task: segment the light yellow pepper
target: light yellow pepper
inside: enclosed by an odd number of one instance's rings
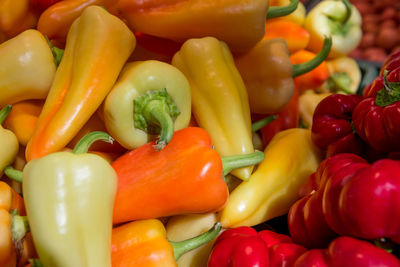
[[[317,93],[313,90],[307,90],[306,92],[299,97],[299,115],[304,126],[308,127],[306,128],[311,128],[312,124],[313,116],[314,111],[319,102],[326,97],[332,94],[333,93]]]
[[[200,127],[204,128],[210,135],[216,150],[221,156],[225,156],[254,153],[254,148],[252,142],[251,122],[248,95],[243,81],[236,67],[231,53],[227,45],[213,37],[205,37],[198,39],[190,39],[186,41],[172,59],[172,64],[182,71],[188,79],[190,84],[192,97],[192,111],[196,120]],[[250,177],[253,166],[234,170],[232,174],[246,181]]]
[[[221,215],[221,223],[224,228],[231,228],[241,226],[253,226],[261,223],[273,218],[287,213],[290,207],[298,198],[298,193],[299,189],[304,183],[310,174],[315,171],[320,161],[320,153],[312,143],[310,130],[298,128],[292,128],[280,132],[273,138],[264,151],[265,155],[264,161],[259,164],[256,171],[251,176],[249,181],[244,181],[237,187],[233,191],[230,195],[229,200]]]
[[[0,107],[10,104],[29,99],[45,99],[48,93],[56,71],[56,64],[51,49],[43,35],[39,31],[31,29],[25,31],[13,38],[8,40],[0,45]]]
[[[9,105],[0,110],[0,147],[1,151],[0,158],[0,178],[3,173],[3,170],[8,166],[15,161],[19,150],[19,145],[18,140],[15,134],[11,131],[7,129],[4,129],[1,125],[11,110],[11,105]]]

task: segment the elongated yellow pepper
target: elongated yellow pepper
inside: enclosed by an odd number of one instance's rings
[[[227,45],[213,37],[205,37],[198,39],[190,39],[186,41],[172,59],[172,64],[182,71],[188,79],[191,87],[192,99],[192,111],[196,120],[200,127],[204,128],[211,136],[215,148],[221,156],[224,156],[253,153],[254,149],[252,142],[251,122],[248,95],[243,81],[236,67],[231,53]],[[250,178],[253,166],[234,170],[232,174],[244,180]]]
[[[265,155],[264,161],[259,164],[257,169],[252,175],[248,181],[244,181],[237,187],[233,191],[230,195],[229,200],[221,215],[221,223],[224,228],[231,228],[241,226],[251,226],[256,225],[273,218],[287,213],[290,207],[298,198],[298,193],[299,189],[304,183],[309,175],[315,171],[320,161],[320,153],[312,143],[310,130],[298,128],[292,128],[280,132],[273,138],[264,151]]]

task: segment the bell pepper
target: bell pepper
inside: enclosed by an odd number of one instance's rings
[[[0,110],[0,147],[2,151],[0,155],[0,177],[1,177],[5,168],[14,162],[18,153],[19,149],[18,139],[15,134],[11,131],[3,128],[2,124],[12,109],[11,105],[8,105]]]
[[[56,71],[56,67],[52,52],[45,38],[38,30],[27,30],[15,37],[1,44],[0,45],[0,62],[4,63],[0,71],[0,88],[1,92],[0,99],[0,108],[23,100],[34,99],[43,99],[47,97],[48,93]]]
[[[307,250],[303,247],[293,243],[288,235],[279,234],[269,230],[265,230],[258,232],[254,229],[250,227],[243,226],[237,228],[229,229],[225,231],[219,236],[214,244],[213,249],[210,255],[207,267],[225,267],[232,266],[251,267],[255,266],[262,267],[276,267],[293,266],[295,260]]]
[[[125,62],[134,48],[135,44],[135,38],[133,34],[121,20],[109,13],[101,7],[91,6],[85,9],[79,19],[75,20],[68,35],[65,51],[39,118],[33,135],[27,144],[26,157],[28,161],[62,149],[68,144],[97,109],[103,101],[115,82]]]
[[[303,125],[310,129],[311,129],[313,120],[314,112],[318,104],[326,97],[332,94],[333,93],[317,93],[314,91],[307,91],[306,93],[302,94],[299,98],[299,116],[301,121]]]
[[[247,92],[241,76],[235,66],[231,52],[225,43],[220,41],[213,37],[206,37],[198,39],[190,39],[183,44],[180,50],[174,56],[172,60],[172,64],[184,73],[190,84],[192,100],[192,112],[199,126],[205,129],[211,136],[213,144],[217,152],[222,156],[245,154],[254,152],[254,148],[252,142],[251,123],[249,103]],[[243,180],[247,180],[250,176],[254,166],[250,167],[234,170],[232,174]]]
[[[204,213],[222,210],[228,199],[228,188],[222,177],[234,168],[256,164],[264,158],[264,154],[260,151],[250,154],[236,156],[220,157],[216,150],[212,149],[212,144],[210,136],[204,129],[197,127],[189,127],[175,132],[169,144],[161,151],[154,151],[155,140],[125,154],[120,157],[111,164],[118,176],[118,188],[115,201],[113,220],[114,224],[135,220],[156,218],[181,214],[194,213]]]
[[[275,20],[281,20],[290,21],[295,23],[301,27],[304,23],[306,15],[306,9],[303,3],[302,2],[298,2],[296,9],[292,12],[290,14],[273,19],[269,20],[271,22]],[[277,6],[277,7],[290,5],[291,0],[271,0],[273,1],[269,1],[270,8]]]
[[[114,228],[112,232],[112,249],[111,247],[112,266],[116,267],[121,266],[141,266],[145,267],[149,266],[177,266],[176,262],[180,257],[184,253],[205,244],[216,237],[221,229],[220,223],[217,223],[208,231],[196,237],[178,242],[173,242],[166,239],[166,231],[162,222],[153,218],[148,220],[141,220],[130,222]]]
[[[195,214],[179,215],[170,217],[165,227],[167,239],[171,241],[176,242],[182,241],[196,236],[208,231],[218,220],[216,213],[207,213],[205,214]],[[202,267],[207,266],[207,262],[213,245],[216,238],[199,247],[182,255],[177,261],[177,265],[180,267]]]
[[[350,4],[349,0],[335,1],[337,0],[330,0],[326,1],[322,1],[313,7],[307,15],[304,23],[304,27],[310,34],[310,41],[307,49],[316,53],[321,49],[323,42],[325,36],[332,36],[332,48],[329,54],[329,58],[334,58],[347,55],[358,46],[361,40],[362,33],[361,24],[361,16],[357,8]]]
[[[320,153],[312,143],[310,130],[294,128],[278,132],[264,150],[265,158],[258,166],[256,170],[248,181],[243,182],[231,192],[228,202],[221,214],[221,223],[224,228],[230,228],[240,226],[253,226],[287,213],[290,207],[298,198],[298,190],[306,180],[310,174],[314,172],[320,161]]]
[[[93,5],[102,6],[107,8],[113,5],[116,2],[112,0],[64,0],[52,5],[44,11],[41,14],[37,23],[37,28],[42,34],[47,36],[57,47],[63,48],[66,42],[68,31],[70,30],[71,26],[76,19],[80,17],[84,10],[89,6],[95,6]]]
[[[298,201],[304,204],[294,204],[288,214],[289,228],[293,240],[297,243],[307,246],[314,241],[323,242],[329,240],[326,228],[334,233],[370,240],[381,238],[388,238],[396,243],[400,243],[400,235],[398,217],[394,216],[393,211],[400,208],[400,162],[387,158],[378,160],[370,164],[364,159],[354,154],[342,153],[324,160],[319,166],[314,176],[316,188],[303,198]],[[315,227],[319,225],[324,227]]]
[[[20,145],[26,146],[33,133],[36,123],[42,109],[44,101],[42,100],[24,100],[16,103],[12,105],[12,108],[10,113],[4,121],[3,126],[12,131],[16,136]]]
[[[295,262],[295,267],[307,267],[311,266],[326,267],[350,267],[357,266],[361,267],[378,266],[387,266],[396,267],[400,266],[400,262],[395,256],[380,248],[375,246],[368,242],[349,237],[343,236],[344,237],[339,237],[332,241],[327,249],[315,249],[309,250],[300,256]]]
[[[42,12],[51,6],[60,1],[61,0],[30,0],[31,5],[36,9],[40,10]]]
[[[33,160],[27,163],[22,172],[22,180],[24,201],[35,246],[41,262],[45,266],[111,266],[110,250],[111,246],[112,212],[117,183],[116,173],[107,161],[97,155],[86,153],[91,144],[95,141],[100,140],[112,142],[112,138],[104,132],[92,132],[81,139],[72,152],[55,152],[38,159]]]
[[[250,109],[252,113],[263,114],[275,113],[281,111],[290,100],[294,92],[294,77],[301,76],[317,67],[328,55],[331,44],[331,40],[327,37],[323,48],[317,56],[308,59],[309,61],[298,64],[292,64],[289,55],[288,47],[284,39],[279,39],[265,40],[261,41],[249,51],[235,57],[235,64],[243,79],[248,93]]]
[[[171,140],[174,130],[179,130],[188,126],[191,115],[191,96],[189,82],[180,70],[170,64],[159,61],[150,60],[129,63],[125,66],[119,78],[105,100],[104,105],[104,119],[107,130],[121,145],[130,150],[137,148],[154,139],[159,135],[157,142],[156,149],[160,150]]]
[[[383,63],[381,69],[380,67],[379,76],[383,76],[383,75],[385,71],[389,72],[400,67],[400,50],[395,50],[395,51],[388,55],[387,57]]]

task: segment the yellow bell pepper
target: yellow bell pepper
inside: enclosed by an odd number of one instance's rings
[[[56,66],[52,52],[45,38],[38,30],[27,30],[13,38],[8,40],[0,45],[0,62],[2,62],[2,66],[0,69],[0,107],[10,104],[29,99],[43,99],[47,97],[48,93],[56,71]]]
[[[18,140],[14,133],[8,129],[4,129],[1,125],[10,112],[11,110],[11,105],[9,105],[0,110],[0,148],[2,152],[0,155],[0,178],[3,173],[4,169],[8,166],[13,163],[17,156],[19,149],[19,145]]]
[[[273,218],[287,213],[290,207],[298,198],[298,192],[300,188],[305,182],[309,175],[315,171],[321,159],[320,153],[312,143],[310,129],[292,128],[287,130],[282,131],[275,135],[264,151],[266,157],[259,165],[248,181],[244,181],[231,192],[228,202],[221,215],[221,223],[224,228],[231,228],[241,226],[253,226],[261,223]]]
[[[188,126],[191,116],[191,98],[189,82],[179,69],[167,63],[152,60],[128,63],[123,70],[117,82],[107,97],[104,104],[104,119],[107,130],[121,145],[128,149],[134,149],[154,139],[160,134],[160,138],[157,141],[157,149],[159,150],[170,141],[174,130],[179,130]]]
[[[100,105],[113,86],[123,66],[133,50],[136,42],[133,34],[123,21],[107,12],[104,8],[97,6],[89,6],[73,24],[68,34],[65,51],[39,118],[33,135],[27,144],[26,157],[28,161],[62,149],[69,143]]]
[[[358,10],[350,4],[348,0],[326,0],[320,2],[315,6],[311,10],[307,15],[304,23],[304,27],[310,34],[310,41],[308,47],[309,50],[316,53],[321,49],[323,42],[325,36],[332,36],[332,47],[328,58],[333,58],[346,55],[356,48],[361,40],[362,33],[361,26],[361,16]]]
[[[313,90],[307,90],[306,92],[299,97],[299,114],[301,121],[303,125],[310,129],[311,129],[313,118],[313,114],[316,107],[321,100],[328,96],[332,94],[333,93],[326,92],[328,93],[317,93]]]
[[[236,67],[231,53],[227,45],[213,37],[205,37],[198,39],[190,39],[184,43],[179,51],[173,56],[172,64],[182,71],[188,79],[190,84],[192,97],[192,111],[196,120],[200,127],[204,128],[210,135],[216,150],[221,156],[225,156],[254,153],[254,148],[252,142],[251,122],[249,105],[247,92],[243,81]],[[253,166],[244,168],[236,169],[230,173],[244,180],[249,179]]]

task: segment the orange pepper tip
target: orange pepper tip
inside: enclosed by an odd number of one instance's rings
[[[291,0],[289,5],[285,6],[273,6],[269,8],[266,17],[266,19],[270,19],[278,17],[280,17],[288,15],[292,13],[296,10],[298,6],[299,0]]]

